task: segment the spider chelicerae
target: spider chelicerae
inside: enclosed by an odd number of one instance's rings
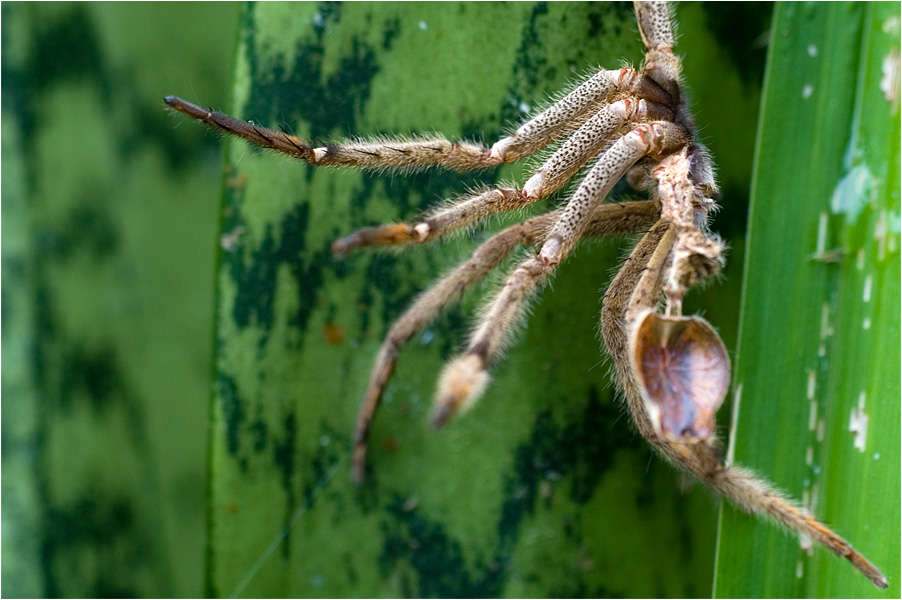
[[[517,209],[550,196],[590,163],[594,163],[562,208],[521,222],[491,237],[466,261],[422,295],[391,328],[380,350],[360,409],[354,439],[352,477],[360,483],[365,475],[367,435],[402,345],[523,243],[537,249],[515,267],[483,312],[463,352],[447,364],[440,378],[432,421],[437,427],[474,404],[488,386],[490,370],[522,316],[526,302],[584,237],[644,232],[604,295],[601,330],[629,410],[640,434],[663,456],[748,512],[767,515],[846,558],[881,589],[889,584],[878,569],[850,545],[766,481],[743,468],[724,463],[715,434],[715,415],[729,388],[729,358],[718,334],[702,318],[682,315],[682,298],[687,289],[720,270],[725,245],[708,230],[708,218],[719,195],[709,154],[699,142],[681,85],[681,62],[674,54],[673,24],[665,2],[635,2],[636,17],[647,50],[642,69],[600,70],[551,106],[490,147],[432,137],[360,140],[317,148],[287,133],[267,129],[171,96],[164,99],[170,107],[214,128],[315,165],[401,170],[437,165],[453,169],[482,169],[519,160],[557,142],[557,148],[521,188],[486,188],[428,213],[418,221],[358,230],[333,242],[333,252],[342,255],[364,246],[426,243],[499,212]],[[611,204],[602,203],[623,176],[635,187],[650,192],[651,200]]]

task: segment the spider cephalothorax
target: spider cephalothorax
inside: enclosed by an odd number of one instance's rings
[[[715,415],[729,387],[729,356],[714,329],[701,318],[681,314],[685,290],[720,270],[724,245],[708,231],[708,217],[719,195],[709,154],[700,143],[681,88],[681,63],[673,53],[674,39],[668,7],[664,2],[636,2],[636,15],[647,51],[642,69],[601,70],[547,109],[489,148],[438,137],[360,141],[315,148],[300,139],[168,96],[167,105],[212,127],[316,165],[410,169],[434,164],[456,169],[479,169],[519,160],[557,141],[560,145],[521,187],[484,189],[433,211],[414,223],[402,223],[356,231],[334,242],[333,251],[340,255],[362,246],[424,243],[496,213],[516,209],[550,196],[588,164],[592,166],[561,209],[524,221],[491,237],[465,262],[421,296],[392,327],[380,350],[362,403],[355,432],[353,475],[358,482],[363,479],[368,431],[402,344],[523,243],[536,248],[511,273],[483,312],[463,352],[449,362],[441,376],[432,419],[437,427],[473,404],[489,383],[489,371],[524,311],[526,301],[584,237],[644,232],[605,294],[601,322],[602,335],[613,360],[626,403],[640,433],[661,454],[745,510],[769,515],[784,525],[813,538],[853,563],[878,587],[887,587],[885,576],[850,545],[770,485],[745,469],[723,463],[714,434]],[[651,200],[612,204],[603,203],[614,185],[625,175],[634,186],[651,192]]]

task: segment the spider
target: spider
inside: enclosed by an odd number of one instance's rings
[[[550,107],[489,147],[433,137],[363,139],[317,148],[290,134],[267,129],[171,96],[164,100],[170,107],[211,127],[318,166],[406,170],[436,165],[459,170],[482,169],[520,160],[556,143],[556,149],[521,187],[483,189],[431,211],[417,221],[357,230],[332,243],[337,256],[365,246],[422,244],[477,223],[495,213],[521,208],[550,196],[586,167],[586,174],[562,208],[518,223],[486,240],[469,259],[423,294],[391,328],[378,355],[358,416],[354,437],[352,477],[359,484],[365,476],[368,433],[403,344],[471,286],[487,275],[522,243],[536,248],[510,272],[503,286],[487,304],[463,352],[447,363],[439,381],[431,422],[437,427],[470,408],[489,386],[489,373],[524,314],[526,303],[550,277],[583,237],[643,233],[604,295],[601,323],[602,336],[614,364],[619,386],[639,432],[662,456],[747,512],[767,515],[788,528],[808,536],[849,561],[881,589],[889,584],[880,571],[844,540],[767,482],[746,469],[724,462],[715,433],[715,416],[729,388],[729,355],[715,330],[703,318],[682,315],[682,297],[691,286],[717,273],[723,264],[724,244],[707,227],[719,196],[710,155],[701,143],[681,85],[681,62],[672,52],[675,44],[670,10],[665,2],[635,2],[636,19],[647,51],[641,69],[599,70]],[[636,188],[650,192],[651,200],[603,204],[615,184],[624,177]]]

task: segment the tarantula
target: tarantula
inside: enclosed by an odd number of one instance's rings
[[[878,588],[889,584],[879,570],[849,544],[768,483],[747,470],[723,462],[715,435],[715,415],[729,387],[729,358],[717,332],[700,317],[682,315],[682,297],[688,288],[720,270],[725,245],[708,230],[708,218],[719,196],[710,155],[701,144],[681,86],[681,61],[673,54],[674,34],[669,10],[665,2],[635,2],[635,13],[647,52],[641,69],[600,70],[552,105],[489,148],[434,136],[409,139],[381,139],[315,147],[290,134],[267,129],[171,96],[164,100],[170,107],[216,129],[316,165],[400,170],[435,165],[456,169],[481,169],[519,160],[563,139],[559,146],[521,188],[487,188],[441,207],[416,221],[359,230],[335,241],[332,249],[337,256],[364,246],[425,243],[502,211],[523,207],[551,195],[586,165],[595,162],[561,209],[516,224],[485,241],[470,258],[420,297],[391,328],[381,348],[360,409],[354,439],[352,477],[359,483],[364,478],[367,436],[402,345],[521,244],[533,245],[537,250],[515,267],[484,311],[463,352],[447,364],[440,378],[432,421],[437,427],[474,404],[489,383],[489,372],[523,313],[525,302],[584,237],[644,232],[605,294],[600,327],[629,410],[640,434],[663,456],[750,513],[769,515],[785,526],[815,539],[862,571]],[[650,192],[652,200],[602,204],[614,185],[624,176],[636,187]]]

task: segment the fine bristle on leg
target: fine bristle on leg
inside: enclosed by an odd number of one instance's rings
[[[358,230],[335,241],[332,246],[334,254],[343,255],[357,248],[368,246],[416,244],[434,240],[445,234],[483,219],[493,214],[524,207],[555,192],[600,151],[611,136],[628,121],[647,118],[651,113],[660,116],[663,111],[649,108],[647,101],[627,98],[603,108],[584,124],[531,176],[522,189],[501,188],[482,191],[447,204],[433,211],[416,223],[393,224]],[[602,185],[612,186],[619,178],[624,160],[636,160],[647,151],[647,146],[636,147],[630,144],[633,138],[642,139],[631,132],[605,152],[605,157],[586,179],[592,185],[603,175]],[[587,215],[592,199],[582,199],[579,208],[581,215]],[[622,157],[621,147],[632,153]],[[578,238],[578,232],[573,232],[572,239]]]
[[[206,109],[174,96],[167,96],[164,100],[169,107],[188,116],[193,117],[205,125],[231,135],[240,137],[259,146],[277,151],[310,163],[315,163],[313,148],[298,138],[285,133],[258,126],[250,122],[237,119],[223,113]]]
[[[648,50],[671,50],[675,44],[675,39],[670,12],[667,2],[661,1],[643,1],[634,3],[635,12],[643,40]]]
[[[623,393],[641,435],[668,460],[685,470],[747,512],[769,516],[791,530],[808,535],[834,553],[848,560],[878,587],[885,588],[889,583],[880,570],[842,538],[764,480],[742,468],[723,464],[713,438],[690,443],[682,443],[663,436],[653,422],[643,397],[643,387],[637,378],[630,355],[630,332],[635,316],[655,307],[661,297],[667,277],[663,275],[662,260],[674,259],[670,248],[679,243],[677,229],[687,229],[687,223],[675,225],[662,220],[639,242],[606,293],[603,305],[602,328],[606,346],[614,359]],[[663,185],[672,184],[678,189],[678,179],[671,181],[661,181]]]
[[[480,246],[469,260],[457,267],[448,275],[423,294],[394,324],[385,339],[373,368],[368,386],[359,410],[354,439],[354,453],[352,476],[355,482],[362,483],[365,473],[366,447],[370,429],[384,390],[393,371],[402,345],[418,331],[436,318],[444,308],[457,301],[464,292],[496,267],[519,245],[536,245],[560,213],[547,213],[510,227],[495,235]],[[657,220],[659,210],[653,201],[640,201],[596,206],[585,234],[593,237],[633,233],[645,230]],[[452,413],[448,414],[439,419],[441,425]]]

